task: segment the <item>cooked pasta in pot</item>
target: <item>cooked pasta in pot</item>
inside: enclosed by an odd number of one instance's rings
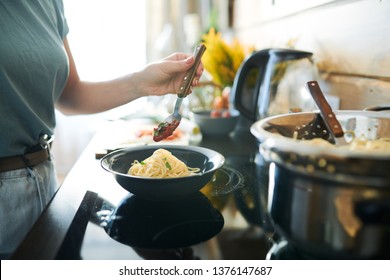
[[[353,151],[360,151],[375,152],[386,153],[384,154],[390,153],[390,138],[382,138],[373,140],[369,140],[364,137],[355,138],[347,145],[340,146],[336,146],[323,139],[319,138],[308,140],[304,140],[306,143],[320,147],[335,147],[335,148]]]
[[[350,143],[349,148],[349,150],[358,151],[368,151],[386,153],[390,153],[390,138],[382,138],[373,140],[369,140],[362,138],[357,138],[359,139],[355,139]]]
[[[128,171],[128,174],[135,176],[145,177],[152,178],[172,178],[188,176],[199,174],[200,168],[195,168],[189,167],[183,162],[177,158],[170,152],[164,149],[157,149],[151,156],[141,161],[135,160]]]

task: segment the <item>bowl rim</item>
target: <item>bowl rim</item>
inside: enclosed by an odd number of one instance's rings
[[[238,110],[232,108],[230,109],[225,109],[231,113],[232,114],[228,117],[212,117],[209,115],[207,115],[207,113],[209,114],[214,110],[210,109],[204,109],[200,110],[190,111],[190,116],[192,115],[193,118],[197,117],[199,119],[208,119],[206,120],[213,119],[217,120],[222,119],[234,119],[239,117],[240,113]]]
[[[215,165],[210,169],[198,174],[193,176],[201,176],[214,172],[223,166],[225,162],[225,157],[220,153],[214,150],[207,148],[198,146],[188,145],[165,145],[161,146],[153,145],[144,145],[142,146],[131,147],[123,148],[119,149],[107,154],[100,160],[100,164],[103,169],[115,175],[136,179],[143,180],[160,180],[169,181],[182,180],[186,178],[191,178],[192,176],[179,177],[171,178],[166,178],[144,177],[131,175],[126,173],[122,173],[114,170],[110,168],[110,164],[109,159],[129,151],[154,150],[161,148],[168,150],[173,149],[177,150],[194,151],[205,155],[209,153],[214,157],[218,157],[219,159]]]

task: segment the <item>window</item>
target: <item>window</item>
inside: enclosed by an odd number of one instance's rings
[[[65,12],[70,29],[68,37],[81,79],[98,80],[113,78],[141,68],[145,65],[146,59],[145,9],[144,1],[112,0],[83,0],[79,1],[69,0],[64,0]]]
[[[65,14],[70,29],[68,39],[76,64],[81,79],[90,81],[105,80],[120,76],[142,68],[146,62],[145,5],[145,1],[113,0],[64,0]],[[52,149],[57,161],[57,171],[60,177],[65,176],[87,144],[97,128],[103,120],[120,116],[129,113],[141,107],[144,100],[140,99],[116,109],[98,115],[66,117],[57,111],[56,139]]]

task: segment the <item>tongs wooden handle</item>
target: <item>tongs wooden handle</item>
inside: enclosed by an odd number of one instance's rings
[[[204,44],[200,44],[195,47],[193,55],[194,55],[195,59],[195,61],[193,65],[190,69],[186,74],[184,78],[184,80],[180,88],[180,92],[178,93],[178,97],[182,98],[186,97],[189,93],[191,86],[193,80],[196,74],[197,69],[201,61],[201,58],[206,49],[206,47]]]

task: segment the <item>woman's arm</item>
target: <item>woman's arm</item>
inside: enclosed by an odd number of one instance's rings
[[[88,82],[80,80],[67,39],[64,39],[64,45],[68,55],[70,71],[68,80],[63,92],[57,102],[56,107],[62,112],[69,115],[76,114],[86,114],[102,112],[125,104],[142,96],[155,95],[163,95],[169,93],[178,93],[185,74],[194,63],[194,57],[190,55],[179,53],[173,54],[163,60],[147,65],[143,70],[126,75],[113,80],[98,82]],[[196,86],[203,71],[203,66],[201,63],[197,71],[197,77],[194,79],[193,86]]]

